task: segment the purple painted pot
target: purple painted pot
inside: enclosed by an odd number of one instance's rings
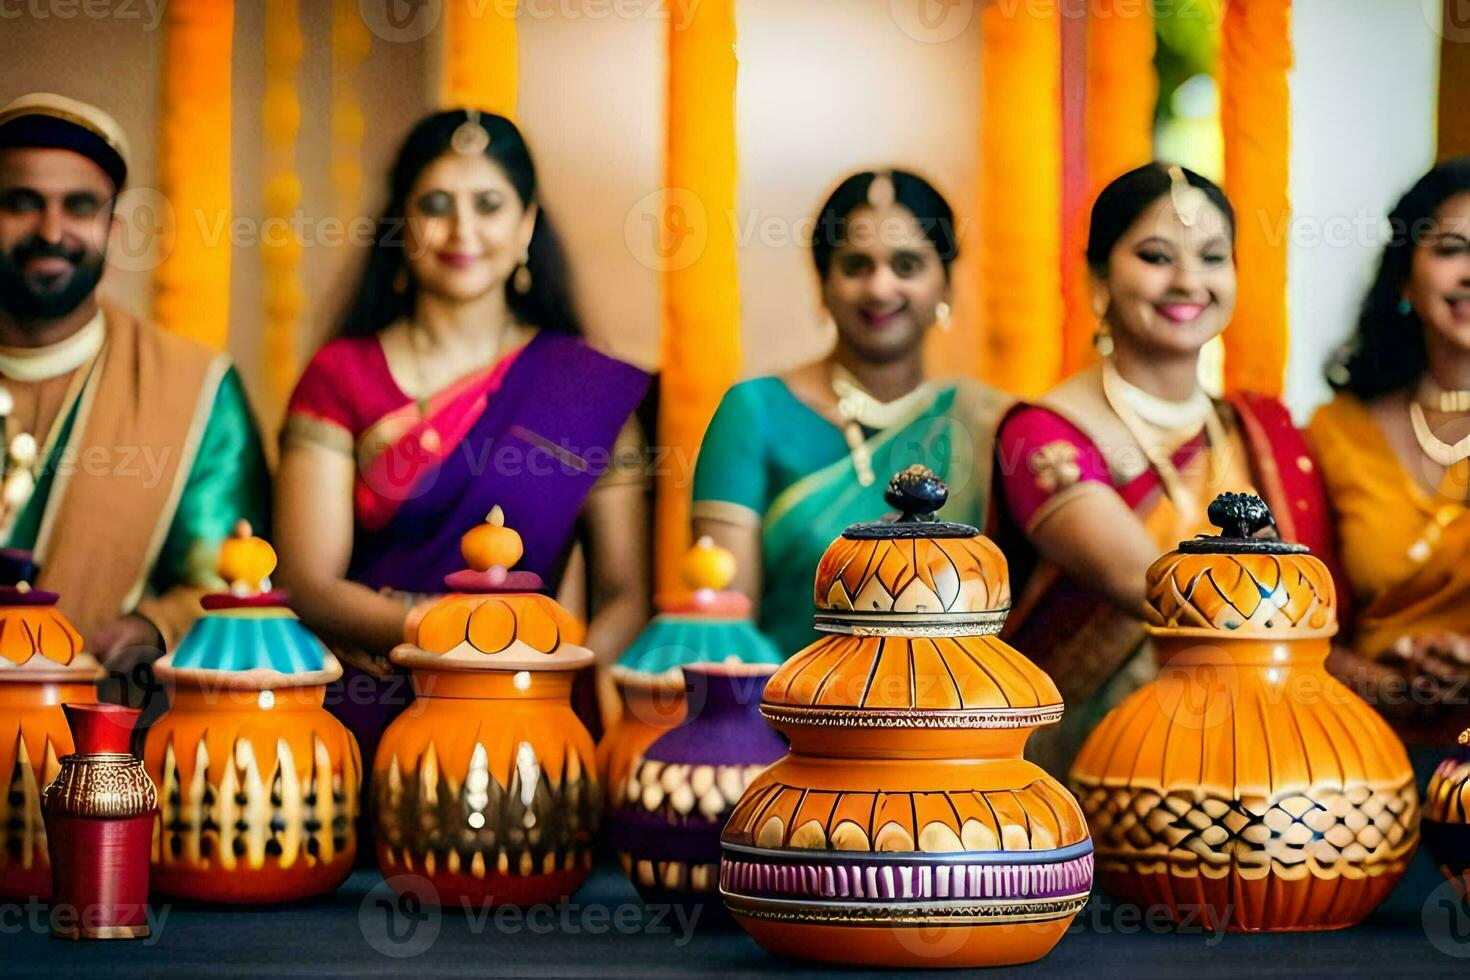
[[[659,737],[633,765],[621,804],[609,814],[609,834],[624,869],[646,900],[713,896],[719,882],[720,834],[733,808],[755,776],[787,753],[787,741],[764,722],[759,710],[762,693],[773,665],[702,664],[683,667],[688,713],[684,723]]]

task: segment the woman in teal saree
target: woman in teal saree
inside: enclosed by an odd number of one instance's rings
[[[853,174],[838,187],[818,215],[811,245],[825,304],[836,326],[837,342],[828,358],[781,376],[738,383],[725,395],[705,435],[696,467],[693,512],[695,537],[707,535],[736,554],[740,569],[735,586],[752,598],[760,628],[788,655],[816,639],[812,624],[812,585],[822,552],[849,524],[884,513],[883,491],[890,475],[914,463],[924,463],[945,479],[952,491],[943,517],[983,527],[990,488],[993,435],[1010,398],[975,381],[939,382],[924,378],[922,340],[930,327],[949,325],[950,269],[957,253],[954,217],[943,197],[922,178],[902,171]]]

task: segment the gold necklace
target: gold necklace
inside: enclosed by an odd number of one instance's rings
[[[425,426],[419,441],[424,450],[431,453],[437,453],[441,447],[440,437],[429,418],[429,407],[432,397],[423,363],[424,354],[433,350],[434,345],[427,328],[411,319],[408,323],[408,337],[415,378],[413,399],[418,413]],[[493,364],[498,361],[512,338],[519,336],[520,324],[513,319],[502,330],[500,340],[487,363]]]
[[[1470,457],[1470,434],[1453,444],[1446,443],[1435,435],[1429,427],[1423,406],[1416,400],[1410,402],[1409,411],[1411,422],[1415,436],[1423,453],[1431,460],[1445,468],[1449,468]]]
[[[1159,445],[1151,438],[1146,428],[1148,424],[1135,410],[1123,385],[1138,390],[1121,378],[1111,361],[1104,361],[1102,367],[1103,392],[1106,401],[1146,456],[1157,473],[1167,495],[1182,518],[1191,523],[1197,521],[1204,511],[1197,496],[1185,483],[1172,461],[1174,448]],[[1207,437],[1210,469],[1217,474],[1222,468],[1221,454],[1225,451],[1228,436],[1211,399],[1204,395],[1207,407],[1201,426]],[[1179,444],[1198,434],[1201,429],[1197,428]]]
[[[830,382],[834,394],[838,400],[838,413],[842,420],[842,430],[849,449],[860,485],[866,487],[872,485],[876,479],[864,429],[882,430],[895,426],[932,395],[933,383],[922,382],[910,392],[888,402],[881,401],[867,391],[853,375],[839,364],[833,363]]]

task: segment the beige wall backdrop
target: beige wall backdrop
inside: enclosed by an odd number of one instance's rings
[[[954,203],[973,254],[973,194],[978,104],[978,28],[972,17],[962,32],[938,40],[909,33],[894,18],[889,0],[742,0],[738,5],[738,134],[741,170],[738,213],[727,217],[740,245],[745,377],[788,368],[820,355],[831,341],[802,235],[823,198],[842,176],[856,169],[902,165],[928,175]],[[643,247],[652,229],[641,220],[662,186],[667,23],[685,7],[665,2],[617,6],[591,0],[525,0],[519,16],[520,120],[537,156],[546,204],[567,241],[589,330],[601,345],[647,368],[656,365],[660,328],[659,278]],[[131,186],[140,190],[157,187],[157,135],[165,34],[148,4],[98,5],[109,17],[57,16],[43,3],[1,23],[0,102],[30,90],[51,90],[97,103],[116,115],[134,143]],[[274,431],[282,406],[267,401],[262,370],[261,222],[264,152],[260,104],[264,89],[264,4],[236,2],[233,48],[233,199],[230,345],[266,427]],[[303,185],[301,271],[309,301],[299,328],[301,361],[317,347],[340,311],[361,256],[332,238],[333,198],[329,175],[332,64],[330,3],[301,3],[304,50],[297,78],[302,120],[296,160]],[[413,41],[376,34],[355,82],[366,115],[362,217],[381,207],[386,167],[412,120],[437,105],[442,24]],[[957,269],[956,331],[935,339],[936,359],[951,373],[973,369],[975,354],[971,253]],[[151,263],[131,261],[104,278],[104,294],[136,311],[150,312]],[[145,233],[149,214],[122,214]]]

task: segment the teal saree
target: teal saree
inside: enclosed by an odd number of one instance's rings
[[[817,638],[812,626],[813,581],[824,549],[850,524],[879,517],[889,509],[883,498],[889,476],[914,463],[926,464],[949,483],[951,494],[942,516],[983,527],[990,488],[994,432],[1010,398],[974,381],[930,383],[933,395],[887,429],[865,432],[875,480],[863,487],[841,429],[799,400],[778,377],[745,381],[727,392],[708,429],[696,464],[693,516],[761,527],[762,569],[758,626],[788,656]]]

